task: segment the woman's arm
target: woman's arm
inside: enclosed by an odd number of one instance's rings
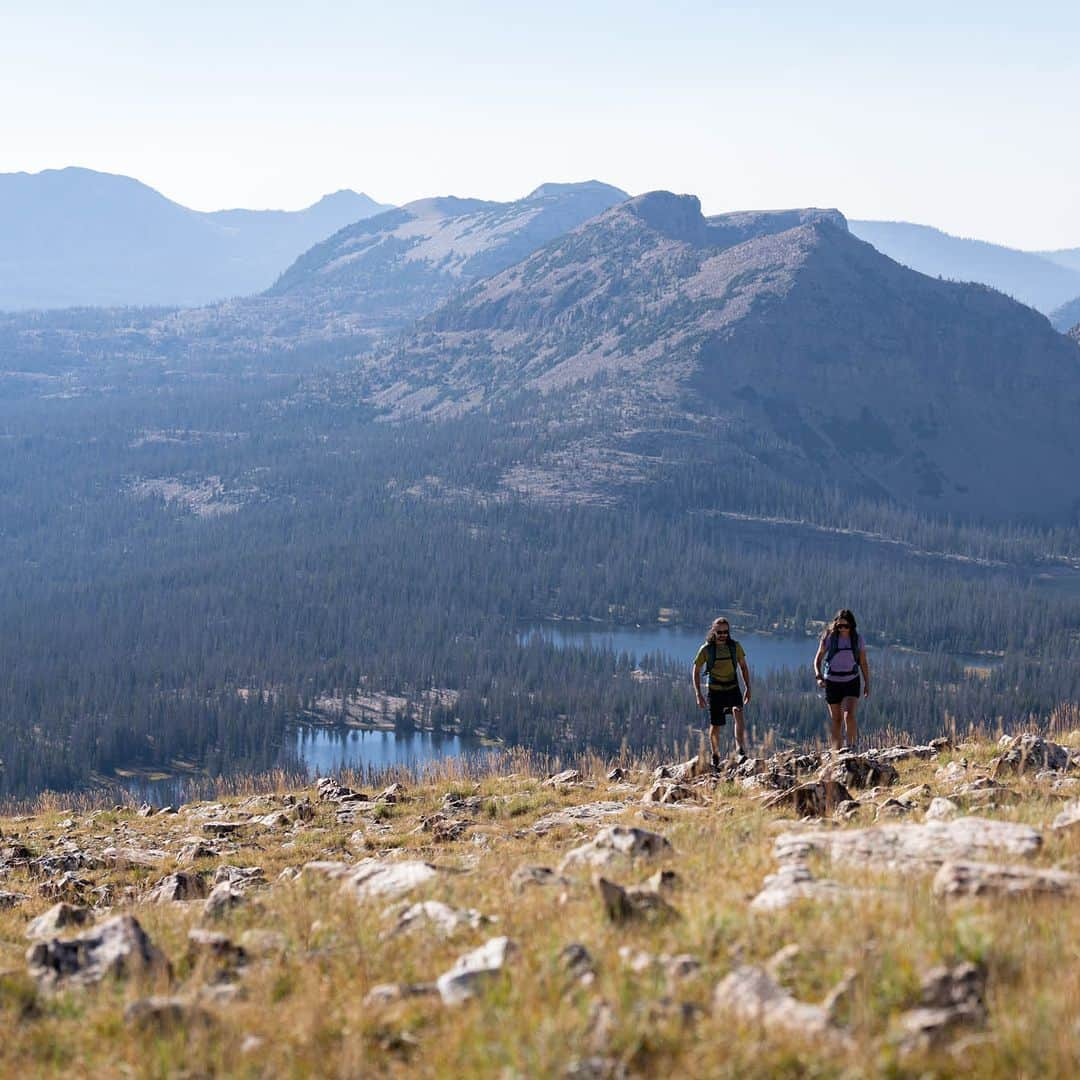
[[[813,662],[815,680],[820,683],[824,681],[821,665],[823,659],[826,653],[826,644],[823,638],[819,643],[818,649]]]
[[[859,664],[863,678],[863,696],[867,698],[870,696],[870,673],[865,643],[860,643],[859,653],[860,655]]]

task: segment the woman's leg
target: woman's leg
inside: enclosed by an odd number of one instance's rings
[[[842,703],[831,704],[831,702],[828,706],[831,722],[831,739],[832,747],[835,751],[840,748],[842,741]]]
[[[858,700],[857,696],[843,699],[842,706],[843,718],[846,731],[846,742],[848,746],[855,747],[858,737],[857,712]]]

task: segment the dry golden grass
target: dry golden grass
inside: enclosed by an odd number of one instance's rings
[[[1068,1077],[1080,1075],[1080,906],[1075,899],[940,901],[931,894],[929,874],[878,874],[839,865],[815,867],[825,876],[862,887],[858,899],[803,903],[780,913],[755,913],[748,903],[775,864],[770,852],[779,816],[728,784],[701,810],[641,805],[647,772],[632,775],[633,791],[607,783],[601,761],[590,764],[586,783],[563,790],[548,788],[524,756],[510,776],[468,775],[451,765],[410,786],[407,801],[359,818],[367,826],[368,850],[349,849],[355,825],[337,825],[334,805],[316,804],[317,819],[294,834],[250,829],[234,854],[195,865],[209,871],[222,862],[263,867],[269,885],[213,926],[236,940],[248,928],[272,929],[284,936],[285,952],[252,961],[239,979],[240,997],[206,1006],[216,1018],[209,1028],[146,1035],[124,1024],[124,1005],[153,991],[195,998],[213,974],[186,959],[188,930],[201,924],[201,903],[156,905],[136,899],[115,909],[131,911],[175,966],[172,986],[134,980],[51,996],[40,992],[25,974],[25,925],[51,905],[23,869],[0,878],[0,889],[31,894],[32,900],[0,912],[0,1076],[481,1077],[561,1077],[571,1063],[597,1055],[632,1076],[765,1077],[891,1076]],[[522,863],[556,867],[565,851],[595,834],[597,824],[534,835],[531,824],[554,808],[613,798],[631,798],[624,812],[603,822],[643,825],[666,834],[676,852],[661,863],[678,871],[681,884],[670,900],[683,917],[664,925],[616,926],[608,921],[587,873],[574,873],[570,885],[512,889],[509,876]],[[309,876],[278,882],[279,872],[314,859],[355,859],[366,854],[419,857],[458,871],[412,893],[497,917],[498,923],[442,940],[429,928],[392,936],[394,901],[356,901],[334,881]],[[856,973],[851,999],[841,1014],[853,1041],[847,1050],[738,1023],[711,999],[716,983],[738,963],[763,963],[791,942],[800,946],[782,981],[801,1000],[819,1002],[848,971]],[[921,974],[937,964],[971,959],[987,966],[989,1026],[928,1058],[901,1059],[887,1038],[892,1017],[915,1004]],[[180,837],[198,833],[200,822],[188,814],[140,818],[131,810],[91,813],[52,797],[28,819],[0,818],[1,846],[16,840],[43,854],[63,835],[90,849],[105,838],[175,851]],[[430,995],[374,1006],[363,999],[377,983],[429,982],[493,934],[506,934],[521,947],[515,961],[476,1001],[451,1009]],[[484,798],[462,840],[435,845],[418,820],[438,809],[447,790]],[[1047,825],[1063,801],[1031,778],[1008,781],[1023,799],[991,812],[998,819]],[[623,945],[653,954],[692,954],[702,964],[698,973],[671,986],[659,968],[636,972],[618,955]],[[1044,847],[1030,864],[1080,868],[1080,833],[1046,833]],[[174,869],[171,858],[160,870],[81,871],[96,884],[141,888]],[[592,985],[578,984],[563,971],[558,954],[573,941],[586,945],[597,966]],[[901,762],[899,790],[927,781],[950,754],[931,762]],[[625,885],[644,880],[656,865],[610,874]],[[961,751],[969,761],[987,762],[995,750],[988,742]],[[697,1019],[685,1019],[683,1004],[698,1007]]]

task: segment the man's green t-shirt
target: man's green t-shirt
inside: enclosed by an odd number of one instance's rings
[[[737,685],[735,669],[732,663],[728,642],[719,641],[716,645],[715,663],[708,672],[710,687]],[[708,642],[701,646],[694,660],[695,667],[708,665]],[[745,660],[745,653],[740,643],[734,642],[737,661],[741,662]]]

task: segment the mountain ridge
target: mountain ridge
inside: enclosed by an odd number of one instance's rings
[[[655,428],[670,457],[689,462],[695,444],[720,425],[732,460],[801,483],[814,483],[823,469],[841,477],[850,490],[918,505],[949,504],[978,513],[994,513],[996,486],[985,481],[984,459],[1000,464],[995,432],[1007,428],[1019,400],[1040,414],[1039,446],[1080,466],[1080,450],[1064,403],[1079,404],[1080,353],[1040,315],[988,287],[940,281],[900,266],[848,232],[839,212],[814,210],[702,217],[697,198],[660,192],[643,195],[602,214],[506,270],[471,287],[425,320],[388,356],[371,358],[365,375],[381,386],[371,399],[391,417],[455,415],[475,409],[507,407],[532,391],[559,401],[537,406],[537,413],[579,420],[589,432],[531,465],[539,487],[575,498],[590,486],[568,462],[607,461],[625,450],[634,430]],[[1013,476],[1020,512],[1036,512],[1052,501],[1060,512],[1078,495],[1064,467],[1054,475]],[[647,454],[624,456],[621,467],[643,479],[652,472]],[[616,420],[585,422],[601,400]]]
[[[349,222],[386,208],[363,194],[342,190],[299,211],[231,209],[203,213],[183,206],[135,178],[76,167],[0,175],[0,311],[90,306],[190,305],[258,291],[270,284],[289,262],[319,239]]]
[[[1080,266],[1069,262],[1070,252],[1028,252],[976,239],[958,237],[932,226],[900,221],[851,220],[850,226],[853,233],[896,261],[930,276],[940,276],[951,280],[977,282],[991,286],[1047,314],[1080,295]]]

